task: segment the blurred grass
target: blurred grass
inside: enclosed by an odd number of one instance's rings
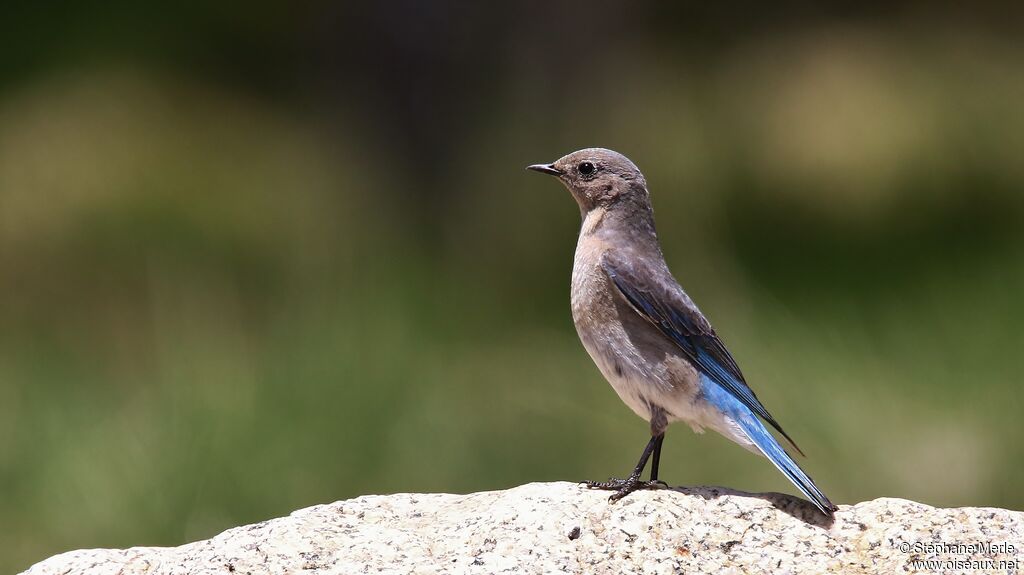
[[[27,82],[0,97],[0,492],[0,570],[18,569],[55,552],[79,547],[177,544],[305,506],[371,492],[483,490],[542,480],[601,478],[629,470],[645,440],[646,426],[618,402],[580,347],[569,319],[567,284],[579,214],[556,183],[523,173],[522,167],[590,144],[614,147],[633,157],[649,177],[669,264],[732,349],[759,395],[810,456],[806,467],[830,496],[843,503],[890,495],[936,504],[1024,507],[1019,393],[1024,281],[1021,115],[1021,50],[980,40],[835,32],[753,43],[710,68],[677,69],[643,45],[623,56],[622,78],[569,92],[562,108],[527,88],[506,91],[472,122],[476,131],[453,143],[460,161],[441,175],[450,195],[433,201],[430,242],[408,192],[420,183],[357,118],[341,119],[350,130],[327,130],[316,117],[179,74],[126,67],[84,67]],[[671,429],[662,475],[672,482],[793,492],[772,467],[714,435],[698,438],[680,425]]]

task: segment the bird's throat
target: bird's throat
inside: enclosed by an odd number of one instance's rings
[[[607,214],[607,209],[603,207],[596,207],[591,209],[583,214],[583,220],[580,232],[580,237],[593,235],[599,230]]]

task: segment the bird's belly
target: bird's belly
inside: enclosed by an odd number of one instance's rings
[[[605,345],[607,340],[584,337],[581,333],[581,340],[600,371],[624,403],[641,418],[650,421],[656,411],[660,411],[670,421],[684,420],[696,424],[705,419],[701,406],[697,404],[697,377],[693,369],[680,358],[669,356],[658,362],[652,362],[632,346],[629,340],[619,341],[612,345]]]
[[[605,348],[592,340],[584,339],[581,334],[581,339],[589,354],[604,377],[612,387],[620,399],[635,413],[640,417],[649,421],[652,416],[652,396],[658,395],[649,378],[631,367],[625,367],[623,358],[617,356],[616,352]]]
[[[602,374],[625,404],[640,417],[650,422],[655,411],[661,411],[669,421],[684,420],[692,423],[704,420],[701,408],[695,402],[699,389],[698,373],[679,353],[677,348],[631,309],[618,305],[612,292],[598,289],[589,291],[585,296],[573,302],[574,320],[580,340]]]

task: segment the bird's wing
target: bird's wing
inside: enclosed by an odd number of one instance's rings
[[[769,413],[746,383],[740,369],[709,323],[666,269],[655,269],[638,259],[628,259],[607,254],[602,263],[602,268],[622,295],[631,305],[636,312],[651,323],[665,336],[675,343],[694,366],[772,426],[803,456],[802,451]]]

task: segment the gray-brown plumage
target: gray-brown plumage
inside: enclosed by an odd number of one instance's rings
[[[624,403],[649,423],[652,436],[631,476],[606,482],[588,482],[589,486],[614,490],[613,501],[657,482],[661,446],[668,423],[685,420],[697,433],[708,427],[754,452],[764,455],[824,512],[830,514],[835,508],[764,427],[759,417],[792,442],[750,389],[737,365],[708,322],[670,273],[659,246],[646,180],[633,163],[624,156],[608,149],[593,148],[577,151],[549,164],[532,165],[529,169],[557,176],[571,193],[580,208],[583,219],[573,265],[571,297],[573,319],[583,345]],[[653,454],[651,481],[640,481],[642,471]]]

